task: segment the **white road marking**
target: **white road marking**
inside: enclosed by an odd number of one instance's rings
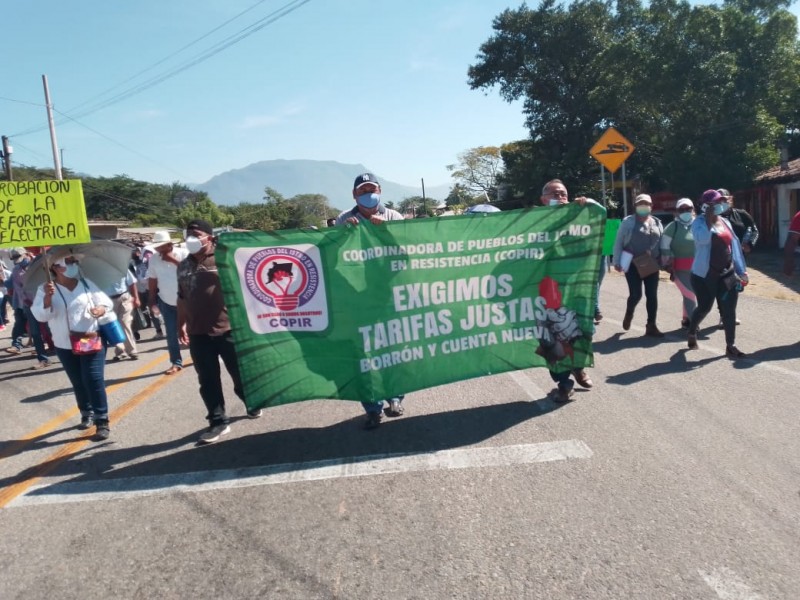
[[[547,394],[539,387],[524,373],[520,371],[509,371],[507,374],[526,394],[530,399],[534,401],[546,398]]]
[[[11,503],[8,507],[136,498],[180,492],[197,492],[319,480],[455,469],[498,467],[571,459],[589,459],[593,453],[580,439],[500,447],[484,447],[450,450],[421,454],[377,455],[351,458],[213,471],[79,482],[66,482],[35,487]]]
[[[762,596],[753,592],[741,579],[736,573],[726,567],[722,567],[708,572],[699,569],[698,572],[709,587],[711,587],[721,600],[763,600]]]

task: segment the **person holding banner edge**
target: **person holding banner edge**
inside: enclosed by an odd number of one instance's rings
[[[179,263],[177,270],[178,297],[177,302],[177,325],[179,342],[188,345],[200,386],[200,393],[207,410],[208,429],[199,436],[199,443],[208,444],[218,441],[220,437],[230,432],[229,418],[226,414],[219,361],[222,360],[233,382],[236,395],[244,402],[245,398],[230,323],[221,288],[214,252],[216,244],[212,226],[204,220],[194,219],[187,224],[186,235],[186,249],[189,255]],[[253,419],[262,416],[262,409],[247,409],[247,417]]]
[[[375,225],[380,225],[386,221],[403,220],[403,215],[392,209],[387,208],[380,202],[381,188],[377,179],[372,173],[362,173],[355,178],[352,193],[357,206],[339,214],[335,222],[336,226],[347,225],[358,225],[365,221]],[[365,429],[369,430],[376,429],[381,423],[384,410],[384,400],[373,402],[361,402],[366,414]],[[389,403],[385,412],[388,417],[398,417],[404,414],[402,403],[405,396],[402,395],[385,400]]]
[[[549,372],[552,379],[557,384],[557,388],[551,396],[556,403],[565,403],[571,401],[574,394],[572,376],[581,387],[588,389],[593,388],[593,383],[584,369],[578,369],[562,371],[556,371],[549,368]],[[561,180],[553,179],[543,186],[540,201],[543,206],[556,206],[568,204],[569,202],[567,189]],[[581,206],[591,203],[599,205],[596,201],[579,195],[573,201]],[[599,284],[597,290],[599,294]]]

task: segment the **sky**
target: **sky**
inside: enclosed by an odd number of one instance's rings
[[[13,164],[53,168],[42,77],[46,74],[64,167],[93,176],[127,175],[135,179],[159,183],[204,183],[216,174],[271,159],[305,159],[360,163],[389,181],[417,187],[424,178],[426,187],[453,183],[447,165],[457,162],[459,154],[473,147],[498,145],[527,137],[521,103],[504,102],[497,90],[470,90],[466,69],[475,62],[481,44],[491,37],[493,17],[521,3],[495,0],[163,0],[129,2],[45,0],[7,3],[3,10],[4,67],[0,71],[0,134],[10,137]]]

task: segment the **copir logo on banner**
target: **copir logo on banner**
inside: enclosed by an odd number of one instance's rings
[[[327,300],[318,247],[311,245],[262,248],[241,248],[236,251],[235,258],[244,300],[251,329],[256,333],[267,333],[291,331],[322,331],[328,328]]]

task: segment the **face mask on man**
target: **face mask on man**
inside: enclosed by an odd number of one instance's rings
[[[637,215],[642,217],[647,216],[651,213],[651,208],[648,206],[637,206],[635,210]]]
[[[550,198],[548,201],[548,206],[557,206],[561,204],[560,200],[557,198]]]
[[[357,196],[357,201],[359,205],[365,208],[370,209],[375,208],[378,204],[380,200],[380,194],[373,192],[371,193],[367,193]]]
[[[204,244],[203,240],[195,236],[187,236],[185,240],[185,244],[187,249],[190,254],[195,254],[199,252],[204,248]]]
[[[679,220],[684,223],[688,223],[692,221],[693,219],[693,214],[690,212],[683,212],[678,215]]]
[[[714,205],[714,214],[717,215],[721,215],[729,210],[729,206],[728,203],[723,202],[718,204]]]

